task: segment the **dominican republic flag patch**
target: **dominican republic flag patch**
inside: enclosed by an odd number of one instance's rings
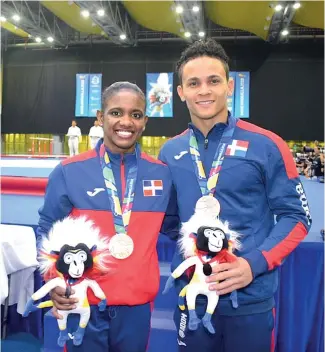
[[[143,193],[145,197],[156,196],[162,196],[163,192],[163,181],[161,180],[143,180]]]
[[[245,157],[248,149],[249,143],[248,141],[237,140],[233,140],[232,143],[233,144],[228,145],[227,148],[225,155],[230,156],[236,156]]]

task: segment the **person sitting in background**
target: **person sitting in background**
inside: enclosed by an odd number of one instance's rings
[[[100,125],[99,127],[99,121],[97,120],[94,121],[94,126],[91,127],[89,133],[89,137],[90,149],[94,149],[101,138],[103,138],[103,129]]]
[[[320,150],[319,141],[315,140],[314,143],[314,151],[315,153],[319,153]]]
[[[78,149],[79,145],[79,139],[81,136],[81,131],[79,127],[77,127],[77,123],[76,120],[72,120],[72,122],[71,127],[69,127],[67,135],[69,138],[68,143],[70,156],[78,155],[79,153]]]
[[[304,169],[304,173],[305,177],[309,179],[310,178],[312,177],[312,166],[314,159],[313,152],[309,152],[308,156],[306,156],[305,161]]]
[[[320,153],[316,158],[314,162],[314,176],[316,176],[319,181],[323,183],[324,181],[324,153]]]
[[[297,170],[299,175],[304,175],[304,169],[306,164],[305,163],[305,159],[301,153],[296,153],[296,157],[294,158],[296,165]]]

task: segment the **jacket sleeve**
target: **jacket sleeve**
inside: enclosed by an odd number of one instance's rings
[[[178,212],[177,198],[177,194],[174,185],[172,185],[169,202],[160,232],[160,233],[165,235],[169,237],[170,239],[174,240],[178,239],[180,224]],[[158,159],[168,166],[167,158],[165,156],[164,147],[162,147],[159,154]],[[170,171],[170,175],[172,175],[171,173]]]
[[[176,191],[173,185],[172,187],[169,202],[165,215],[160,232],[160,233],[165,235],[169,237],[169,238],[173,240],[178,240],[180,222],[179,220],[178,211],[177,200]]]
[[[275,135],[276,142],[272,144],[268,153],[268,158],[264,168],[264,177],[265,189],[270,209],[276,217],[276,223],[269,235],[258,248],[243,256],[249,262],[254,277],[259,275],[280,265],[285,258],[291,253],[306,236],[311,226],[311,216],[305,192],[299,178],[293,158],[289,149],[284,141],[279,137]]]
[[[55,222],[65,217],[70,214],[73,207],[69,199],[67,189],[66,183],[63,171],[63,167],[60,163],[52,172],[49,177],[49,179],[44,199],[44,204],[39,210],[40,219],[39,220],[39,225],[36,231],[37,243],[37,248],[39,248],[41,243],[42,238],[47,235],[53,224]]]

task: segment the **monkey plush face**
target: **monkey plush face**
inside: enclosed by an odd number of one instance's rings
[[[197,234],[197,240],[196,245],[199,250],[207,252],[211,255],[214,256],[223,249],[228,249],[228,241],[224,232],[220,228],[216,227],[207,227],[203,226],[198,229]]]
[[[59,257],[56,263],[56,268],[59,272],[63,274],[68,275],[73,278],[80,278],[87,269],[93,267],[93,260],[91,251],[85,244],[81,243],[74,247],[68,245],[64,245],[61,249],[59,253],[57,253]]]

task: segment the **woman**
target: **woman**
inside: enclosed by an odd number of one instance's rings
[[[156,247],[159,231],[169,202],[171,187],[171,180],[168,167],[162,163],[141,152],[138,140],[145,129],[147,118],[145,114],[145,96],[137,85],[127,82],[118,82],[113,84],[103,92],[101,122],[103,126],[104,137],[94,149],[64,161],[54,170],[50,176],[43,207],[39,210],[40,216],[38,235],[44,236],[48,232],[54,222],[69,215],[78,216],[85,215],[101,228],[102,234],[110,238],[112,261],[116,268],[115,272],[97,280],[107,298],[107,307],[104,312],[100,312],[97,306],[98,300],[91,294],[87,295],[91,306],[91,318],[86,328],[82,346],[75,347],[72,340],[67,340],[67,351],[126,352],[144,352],[149,338],[151,312],[150,305],[158,292],[160,275]],[[73,309],[75,302],[74,297],[64,298],[64,290],[57,288],[51,294],[54,305],[54,316],[58,317],[56,309]]]

